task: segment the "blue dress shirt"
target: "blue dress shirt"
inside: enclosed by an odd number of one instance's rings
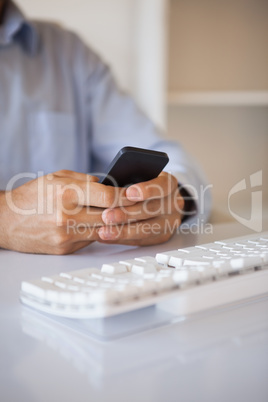
[[[206,185],[199,168],[179,144],[165,140],[152,123],[139,109],[131,98],[119,90],[111,74],[110,70],[93,51],[86,46],[75,34],[51,23],[30,21],[23,15],[14,3],[10,2],[6,11],[3,23],[0,27],[0,189],[4,190],[10,179],[18,174],[29,173],[33,175],[44,174],[62,169],[68,169],[81,172],[104,172],[112,159],[120,148],[127,145],[164,151],[168,153],[170,160],[166,170],[175,175],[180,183],[191,185],[200,195],[200,188]],[[201,211],[203,218],[207,218],[210,205],[209,191],[205,195],[205,209]]]

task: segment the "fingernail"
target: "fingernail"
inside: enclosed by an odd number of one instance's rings
[[[126,191],[127,198],[131,200],[142,200],[141,194],[140,193],[138,189],[134,187],[129,187]]]
[[[108,209],[104,210],[102,214],[102,218],[104,222],[104,223],[109,224],[114,223],[115,221],[115,214],[114,210],[110,209],[111,210]]]

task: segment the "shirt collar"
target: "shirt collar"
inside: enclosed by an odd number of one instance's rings
[[[3,46],[8,45],[14,42],[18,42],[23,48],[25,50],[33,54],[37,52],[39,39],[38,32],[36,27],[34,23],[26,19],[26,18],[17,6],[11,1],[9,1],[5,13],[3,23],[0,27],[0,47]]]

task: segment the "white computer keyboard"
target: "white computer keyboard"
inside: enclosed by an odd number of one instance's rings
[[[75,318],[84,318],[105,317],[130,311],[156,304],[173,297],[178,314],[184,315],[268,293],[268,232],[245,236],[187,248],[158,253],[155,257],[147,256],[103,265],[101,269],[95,268],[87,268],[70,272],[64,272],[57,275],[32,281],[22,282],[20,298],[23,303],[47,313],[64,317]]]

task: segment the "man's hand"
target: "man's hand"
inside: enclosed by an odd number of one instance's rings
[[[156,179],[130,186],[126,191],[127,199],[136,203],[134,205],[105,209],[102,213],[102,218],[106,225],[101,227],[98,231],[98,233],[103,242],[137,245],[150,245],[164,242],[168,240],[179,226],[181,222],[184,204],[184,201],[179,192],[177,179],[173,176],[163,171]]]
[[[96,177],[65,170],[37,178],[13,190],[0,193],[0,247],[28,253],[63,254],[71,253],[86,246],[92,242],[100,239],[97,230],[105,224],[102,218],[103,211],[107,208],[131,205],[135,202],[126,199],[126,189],[112,187],[99,184]]]
[[[131,186],[127,189],[101,185],[96,177],[64,170],[37,178],[13,190],[0,193],[0,247],[23,252],[53,254],[67,254],[89,245],[92,241],[137,245],[146,245],[160,243],[168,240],[180,224],[184,202],[179,193],[177,180],[169,174],[163,172],[156,179]]]

